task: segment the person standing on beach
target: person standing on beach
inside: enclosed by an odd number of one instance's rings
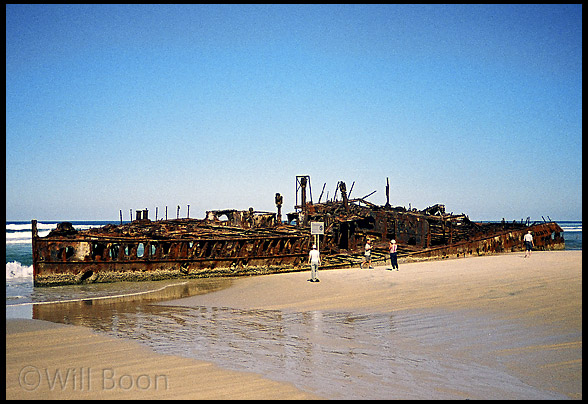
[[[360,269],[363,269],[363,265],[367,263],[369,269],[373,269],[373,267],[371,265],[371,246],[370,241],[368,238],[365,247],[365,254],[363,262],[360,265]]]
[[[395,270],[399,271],[398,267],[397,258],[397,245],[395,239],[391,240],[389,244],[390,258],[391,263],[392,267],[392,270],[397,269]]]
[[[524,240],[524,241],[526,249],[526,253],[524,258],[530,257],[531,255],[533,244],[533,238],[531,234],[531,233],[530,229],[526,235],[525,233]]]
[[[309,263],[311,266],[311,277],[312,278],[307,281],[314,282],[319,282],[319,280],[317,276],[318,268],[320,264],[320,254],[318,250],[317,249],[316,245],[313,245],[312,249],[309,254]]]

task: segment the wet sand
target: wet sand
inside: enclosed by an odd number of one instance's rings
[[[371,378],[374,386],[384,383],[394,392],[393,398],[582,398],[582,356],[581,251],[534,252],[529,260],[519,253],[419,263],[401,264],[400,271],[389,271],[385,265],[371,270],[350,269],[319,271],[320,283],[307,282],[309,271],[237,279],[228,289],[162,303],[179,308],[226,308],[271,311],[275,313],[312,313],[311,317],[320,319],[319,325],[335,324],[334,330],[344,334],[346,321],[333,320],[341,313],[369,316],[366,334],[371,332],[371,323],[380,326],[386,315],[395,333],[365,339],[367,352],[370,342],[380,343],[389,336],[401,340],[393,347],[395,356],[414,355],[416,344],[418,356],[405,362],[386,362],[383,366],[393,368],[394,378],[384,374],[386,368],[373,371],[352,370],[354,381]],[[7,322],[7,398],[252,398],[346,398],[333,390],[301,386],[296,378],[285,373],[278,378],[295,384],[272,381],[253,373],[225,370],[206,362],[160,354],[133,342],[98,335],[82,327],[52,325],[11,320]],[[469,377],[454,383],[437,382],[439,370],[430,364],[454,367],[456,378]],[[345,337],[332,349],[351,352],[356,349],[357,339]],[[333,343],[320,334],[312,336],[314,345],[331,347]],[[361,384],[349,383],[355,397],[362,397]],[[314,349],[315,358],[324,359],[325,349]]]
[[[319,271],[319,283],[307,282],[309,272],[272,275],[239,280],[233,287],[208,294],[176,300],[164,304],[191,307],[222,307],[302,312],[321,311],[361,313],[400,313],[399,319],[422,318],[433,323],[448,322],[439,326],[420,324],[420,331],[412,331],[411,342],[422,344],[431,356],[443,361],[449,345],[458,345],[451,355],[478,360],[489,368],[499,367],[525,384],[550,393],[538,398],[582,398],[582,251],[554,251],[550,252],[533,252],[531,258],[524,259],[524,253],[517,253],[430,262],[411,263],[400,266],[400,271],[390,271],[386,265],[370,270],[351,269]],[[424,391],[417,398],[460,398],[459,393],[445,395],[440,391]],[[527,391],[503,391],[507,398],[526,398]],[[498,387],[495,393],[486,392],[469,398],[484,398],[484,394],[496,394],[493,398],[501,398]],[[399,398],[414,397],[408,394]]]
[[[57,324],[38,320],[8,320],[6,328],[6,399],[13,399],[180,399],[307,399],[314,398],[311,394],[305,393],[288,384],[271,381],[251,373],[238,372],[222,369],[210,363],[174,356],[157,354],[148,348],[133,342],[99,335],[84,327]]]

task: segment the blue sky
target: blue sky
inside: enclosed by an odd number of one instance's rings
[[[309,175],[315,203],[325,182],[331,198],[338,182],[355,183],[351,198],[378,191],[367,200],[384,205],[386,178],[390,180],[390,204],[422,209],[443,202],[448,212],[468,214],[471,220],[530,219],[581,220],[582,173],[582,5],[6,5],[6,220],[118,220],[120,209],[126,221],[130,210],[149,208],[153,220],[156,207],[173,218],[178,204],[184,217],[189,203],[191,217],[203,218],[206,210],[236,208],[275,212],[274,195],[279,191],[284,197],[283,213],[294,211],[296,175]]]

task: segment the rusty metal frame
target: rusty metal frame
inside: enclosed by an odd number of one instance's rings
[[[301,270],[306,269],[307,255],[312,242],[309,221],[322,221],[326,227],[321,243],[322,269],[347,267],[360,263],[364,242],[369,238],[372,242],[375,261],[386,261],[388,240],[396,239],[400,261],[447,258],[517,251],[522,248],[524,234],[532,230],[536,249],[564,249],[563,229],[556,222],[533,223],[524,222],[478,223],[470,221],[466,215],[446,214],[444,205],[437,204],[421,211],[399,207],[373,205],[364,198],[348,199],[344,182],[337,183],[343,199],[314,204],[305,200],[306,186],[310,189],[310,176],[296,176],[296,208],[303,212],[288,213],[288,220],[296,217],[296,226],[282,223],[273,212],[222,210],[207,211],[205,219],[148,220],[146,212],[131,223],[77,231],[67,222],[62,223],[46,237],[38,237],[36,221],[32,221],[33,272],[35,285],[40,286],[128,280],[149,280],[182,277],[236,276]],[[299,204],[298,191],[303,195]]]

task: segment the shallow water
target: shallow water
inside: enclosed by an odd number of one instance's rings
[[[529,385],[511,374],[497,352],[527,346],[547,343],[552,333],[526,328],[473,311],[424,310],[382,314],[320,311],[298,312],[275,310],[248,310],[218,307],[180,307],[140,303],[136,301],[107,304],[86,302],[59,305],[58,311],[53,305],[43,305],[35,314],[35,318],[87,326],[112,336],[135,340],[149,346],[157,352],[212,362],[229,369],[259,373],[270,379],[292,383],[303,390],[334,399],[560,399],[566,396]]]

